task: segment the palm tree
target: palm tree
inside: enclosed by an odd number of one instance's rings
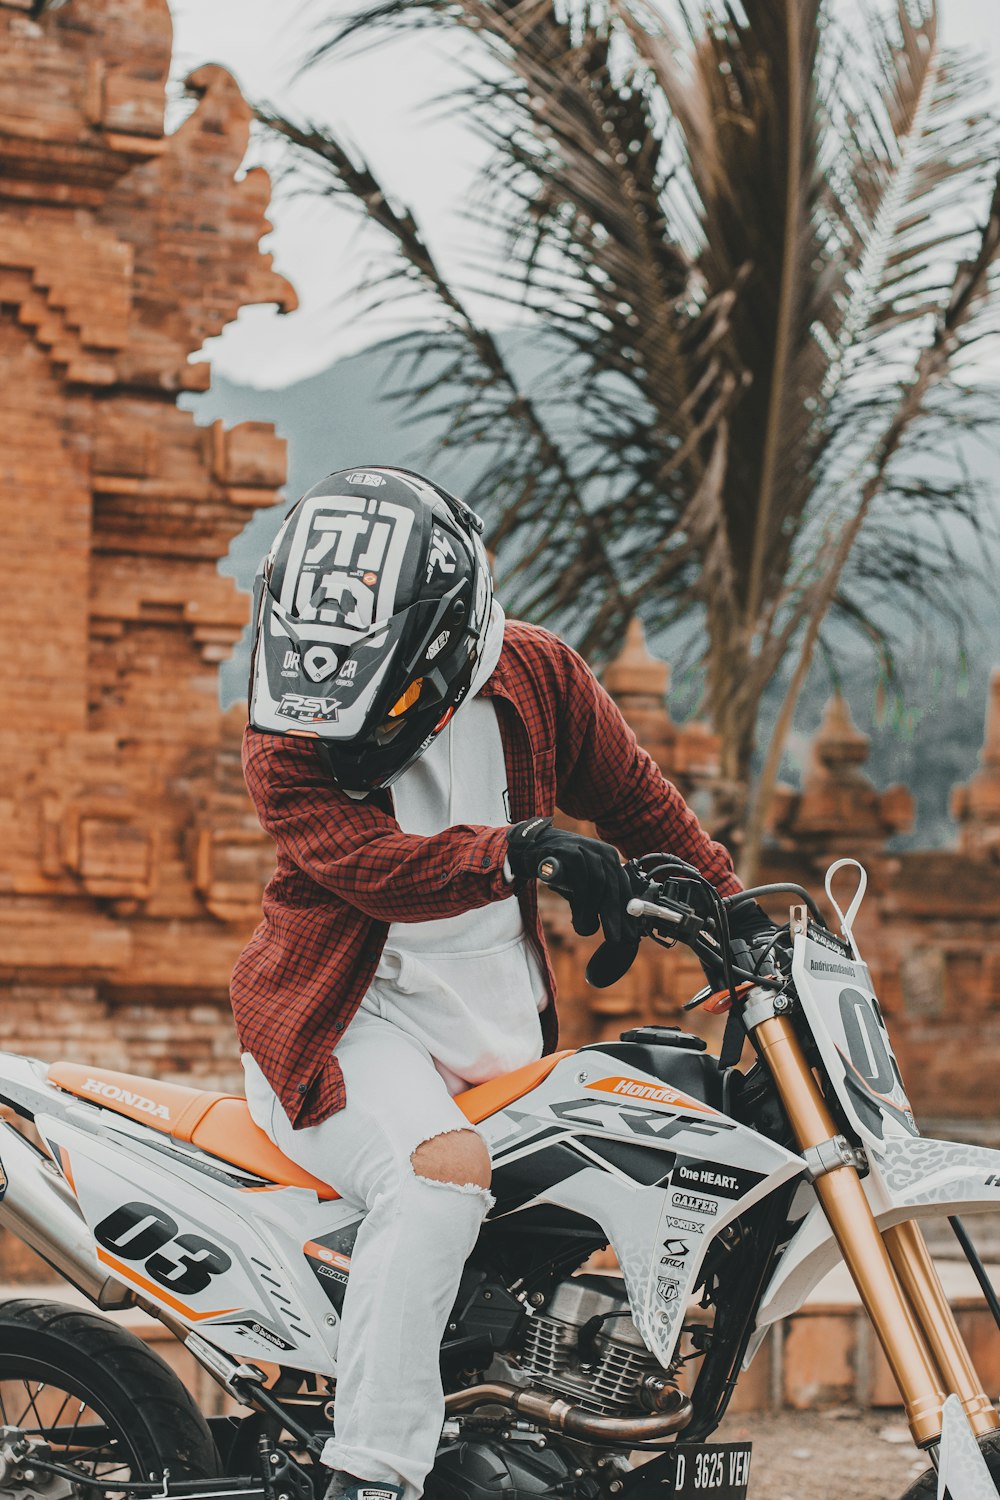
[[[597,658],[615,649],[632,614],[655,633],[686,623],[703,656],[706,707],[723,741],[720,832],[743,845],[744,872],[755,864],[783,742],[815,649],[838,618],[860,631],[891,665],[891,621],[933,612],[960,623],[962,593],[955,588],[955,522],[978,524],[982,500],[954,455],[955,436],[997,415],[972,362],[983,340],[995,336],[1000,197],[996,124],[982,108],[976,64],[941,48],[935,0],[898,0],[893,10],[859,9],[849,29],[843,0],[561,0],[377,0],[323,39],[312,63],[338,48],[412,27],[467,28],[479,63],[456,106],[492,144],[486,196],[506,235],[507,257],[489,278],[498,299],[516,305],[538,330],[545,368],[523,381],[504,342],[470,314],[465,292],[442,272],[413,216],[332,131],[260,110],[316,185],[343,196],[390,236],[395,260],[382,297],[416,282],[436,295],[441,320],[413,338],[408,400],[447,412],[447,444],[484,454],[473,501],[486,511],[507,595],[522,614],[555,623]],[[762,694],[782,667],[792,675],[754,804],[748,790]]]

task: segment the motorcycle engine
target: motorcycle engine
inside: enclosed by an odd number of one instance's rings
[[[440,1454],[428,1479],[426,1493],[428,1500],[543,1500],[555,1493],[566,1493],[570,1488],[584,1500],[598,1500],[599,1491],[593,1482],[573,1483],[579,1473],[555,1443],[544,1447],[494,1440],[461,1442]]]
[[[497,1362],[505,1367],[505,1376],[514,1383],[557,1393],[594,1413],[615,1416],[638,1410],[640,1389],[646,1377],[663,1377],[664,1371],[654,1356],[648,1351],[632,1321],[628,1301],[622,1294],[621,1282],[598,1276],[583,1274],[560,1283],[545,1306],[529,1320],[518,1351],[506,1351]]]
[[[623,1416],[641,1410],[640,1389],[646,1377],[663,1378],[664,1370],[646,1348],[634,1324],[619,1280],[584,1274],[559,1283],[546,1302],[522,1326],[517,1347],[496,1354],[485,1378],[558,1395],[593,1414]],[[629,1468],[623,1455],[607,1455],[596,1469],[577,1444],[529,1430],[471,1437],[440,1450],[426,1489],[428,1500],[545,1500],[556,1492],[577,1500],[602,1500],[620,1465]]]

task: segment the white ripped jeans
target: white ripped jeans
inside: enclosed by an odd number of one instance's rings
[[[324,1464],[366,1480],[403,1486],[405,1500],[417,1500],[434,1461],[445,1411],[438,1352],[464,1267],[494,1198],[478,1185],[435,1182],[415,1174],[410,1154],[424,1141],[449,1131],[473,1129],[450,1095],[426,1048],[404,1030],[363,1009],[358,1012],[336,1048],[348,1093],[345,1107],[318,1125],[295,1131],[252,1057],[244,1053],[247,1099],[252,1117],[286,1155],[368,1211],[357,1236],[344,1300],[338,1358],[335,1434],[322,1451]]]

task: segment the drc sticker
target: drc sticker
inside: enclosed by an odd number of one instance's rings
[[[685,1262],[690,1250],[690,1246],[685,1240],[675,1239],[669,1239],[663,1242],[663,1249],[667,1253],[660,1257],[660,1266],[665,1265],[673,1269],[684,1270]]]

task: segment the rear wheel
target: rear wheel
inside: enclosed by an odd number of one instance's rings
[[[980,1446],[996,1490],[1000,1495],[1000,1431],[990,1433],[979,1439]],[[902,1496],[900,1500],[936,1500],[937,1492],[937,1472],[930,1467]],[[945,1491],[946,1500],[954,1500],[949,1491]]]
[[[131,1332],[97,1315],[58,1303],[20,1300],[0,1304],[0,1426],[15,1427],[50,1446],[52,1459],[110,1483],[133,1481],[160,1480],[168,1471],[170,1480],[212,1478],[219,1473],[218,1453],[208,1425],[187,1391],[166,1363]],[[29,1484],[21,1473],[0,1480],[0,1500],[65,1495],[66,1484],[39,1471]]]

